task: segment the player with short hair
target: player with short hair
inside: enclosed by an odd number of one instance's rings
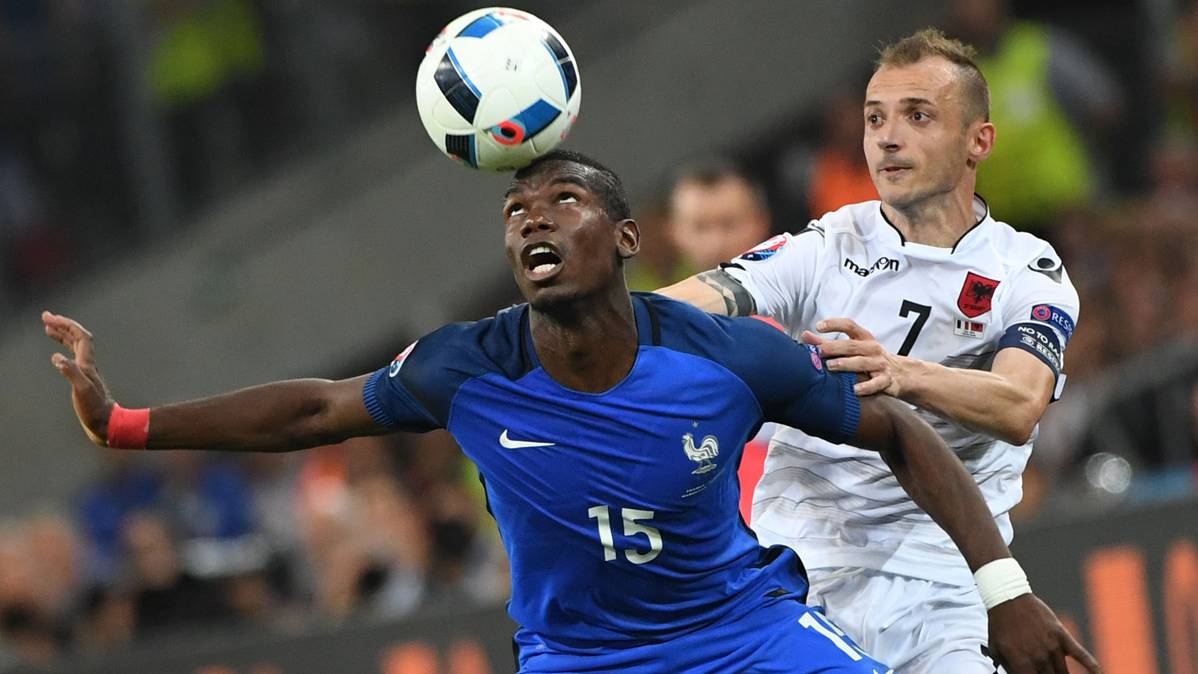
[[[510,559],[514,593],[508,609],[521,628],[516,635],[522,672],[798,672],[883,673],[886,668],[868,657],[822,614],[803,605],[807,583],[796,553],[782,546],[763,549],[737,516],[739,449],[764,420],[783,421],[824,439],[876,448],[914,499],[950,532],[973,567],[1010,556],[977,488],[943,441],[904,405],[884,396],[860,399],[852,391],[854,375],[829,373],[817,353],[760,320],[719,318],[660,296],[627,292],[622,264],[637,252],[640,234],[615,174],[582,155],[558,151],[517,172],[503,204],[506,255],[527,302],[482,321],[449,325],[427,335],[374,373],[340,381],[310,379],[285,381],[149,410],[127,410],[114,404],[95,368],[90,334],[72,319],[44,312],[45,331],[75,355],[54,354],[53,363],[71,384],[74,410],[96,444],[125,447],[284,451],[330,443],[357,435],[447,428],[477,465]],[[1044,612],[1030,605],[1008,626],[1033,645],[1051,637]]]
[[[972,61],[972,49],[929,28],[883,49],[864,102],[864,152],[881,200],[849,205],[815,220],[799,233],[777,236],[727,263],[661,291],[711,311],[731,315],[763,314],[780,322],[793,336],[818,346],[831,369],[869,375],[855,387],[860,396],[883,392],[918,407],[973,474],[1006,541],[1013,537],[1008,512],[1021,498],[1021,477],[1040,416],[1064,385],[1063,354],[1078,315],[1078,297],[1057,254],[1048,243],[993,219],[985,202],[974,194],[977,170],[996,142],[985,79]],[[1011,671],[1065,671],[1064,652],[1057,650],[1049,662],[1029,662],[1010,649],[1011,640],[994,627],[1015,604],[1035,602],[1021,570],[1012,561],[980,570],[966,564],[943,529],[909,499],[876,454],[790,428],[775,433],[754,499],[753,526],[764,544],[784,544],[797,550],[811,573],[813,602],[825,607],[866,648],[904,672],[969,674],[995,671],[990,655]],[[993,596],[980,585],[994,573],[1019,589],[1020,598]],[[825,340],[810,331],[845,334],[849,339]],[[1082,663],[1097,666],[1087,654]]]

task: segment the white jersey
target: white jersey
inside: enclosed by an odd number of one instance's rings
[[[1079,299],[1054,249],[1043,240],[994,220],[980,197],[974,203],[978,223],[950,249],[908,242],[883,215],[878,201],[850,205],[821,217],[799,233],[775,237],[724,266],[724,270],[743,284],[755,300],[758,313],[777,320],[795,338],[824,318],[849,317],[871,332],[889,351],[952,367],[988,369],[999,348],[1018,347],[1037,356],[1058,374],[1056,396],[1063,386],[1063,353],[1078,314]],[[945,532],[911,501],[878,453],[824,441],[792,428],[780,427],[771,441],[763,476],[754,494],[752,524],[763,544],[786,544],[798,550],[807,568],[860,567],[952,584],[971,585],[973,581],[965,562]],[[1022,497],[1021,475],[1031,452],[1031,441],[1019,447],[922,412],[960,458],[976,480],[1007,543],[1013,530],[1007,513]]]

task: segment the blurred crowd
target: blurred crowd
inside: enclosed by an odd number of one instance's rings
[[[1065,398],[1049,407],[1025,481],[1025,499],[1016,515],[1026,523],[1089,508],[1195,492],[1198,470],[1198,3],[1178,2],[1172,19],[1139,28],[1160,51],[1134,55],[1102,40],[1109,23],[1135,25],[1137,5],[1104,13],[1106,25],[1056,21],[1041,4],[992,0],[953,2],[944,29],[977,45],[992,92],[998,149],[981,168],[979,189],[998,218],[1053,242],[1083,302],[1079,326],[1067,349]],[[103,472],[64,508],[0,523],[0,671],[10,662],[48,663],[67,653],[102,653],[172,629],[251,625],[273,631],[408,614],[420,606],[499,602],[508,596],[506,562],[476,476],[447,434],[366,439],[298,454],[246,455],[107,453]],[[0,9],[0,313],[109,249],[158,235],[144,195],[168,194],[163,212],[180,223],[245,180],[336,136],[409,92],[409,83],[383,84],[401,60],[413,66],[450,9],[420,2],[305,3],[280,0],[150,0],[140,3],[93,3],[82,0],[5,0]],[[863,59],[861,80],[827,93],[826,104],[782,134],[730,148],[727,157],[684,163],[660,190],[636,208],[646,239],[628,277],[635,289],[650,290],[712,267],[780,231],[793,230],[843,204],[876,198],[861,152],[861,95],[870,67]],[[131,141],[129,97],[149,101],[144,120],[168,157],[149,159]],[[171,167],[165,193],[145,187],[162,165]]]
[[[186,629],[190,633],[252,628],[268,632],[292,632],[356,621],[404,617],[417,609],[445,604],[458,608],[499,603],[509,595],[506,557],[486,508],[478,478],[447,433],[407,437],[368,438],[297,454],[220,455],[192,452],[143,453],[108,451],[103,473],[63,512],[45,512],[0,524],[0,671],[10,664],[48,665],[64,655],[94,655]]]

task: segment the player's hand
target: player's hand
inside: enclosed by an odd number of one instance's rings
[[[992,657],[1011,674],[1070,674],[1065,659],[1071,657],[1083,666],[1085,671],[1099,673],[1101,669],[1096,659],[1073,638],[1059,621],[1051,609],[1033,594],[1026,594],[997,605],[989,610],[989,645]]]
[[[885,349],[870,332],[848,318],[833,318],[817,322],[816,328],[822,333],[843,333],[850,338],[846,340],[827,340],[809,331],[804,331],[800,337],[805,343],[818,346],[829,370],[860,373],[867,377],[854,385],[854,391],[861,396],[884,393],[898,398],[901,391],[901,380],[900,376],[902,364],[899,358]]]
[[[53,354],[51,360],[56,369],[68,380],[72,388],[72,401],[75,412],[89,439],[96,445],[106,446],[107,424],[114,404],[95,366],[92,334],[77,322],[67,317],[43,311],[41,315],[46,334],[67,348],[73,357],[58,353]]]

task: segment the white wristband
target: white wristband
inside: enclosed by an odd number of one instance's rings
[[[974,573],[975,582],[985,607],[988,610],[999,604],[1032,592],[1025,573],[1014,558],[1003,558],[985,564]]]

